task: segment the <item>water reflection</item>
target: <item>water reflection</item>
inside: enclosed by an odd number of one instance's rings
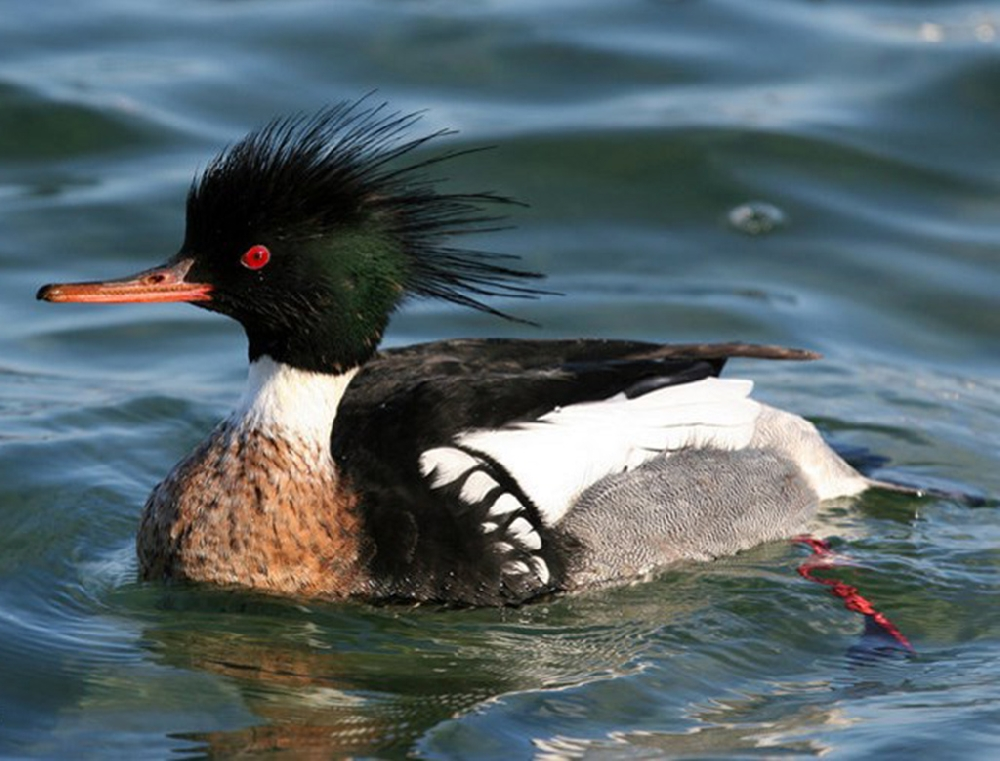
[[[179,589],[150,589],[160,621],[143,632],[143,646],[158,665],[211,675],[236,694],[252,721],[224,722],[209,731],[182,731],[172,734],[214,757],[290,750],[305,759],[349,755],[405,756],[418,748],[431,753],[442,736],[451,748],[476,747],[513,735],[527,745],[510,753],[573,756],[589,747],[628,746],[680,754],[696,751],[723,753],[754,745],[790,753],[821,754],[825,746],[796,736],[800,729],[839,721],[834,699],[866,684],[866,690],[892,690],[906,664],[893,662],[860,668],[847,649],[832,653],[841,642],[804,625],[796,634],[785,631],[797,614],[807,615],[809,603],[837,611],[836,601],[821,599],[775,560],[795,558],[792,548],[779,542],[744,558],[682,569],[649,583],[557,599],[516,610],[454,610],[346,605],[302,605],[239,594]],[[891,678],[884,679],[872,670],[888,668]],[[634,726],[635,731],[618,732],[613,727]],[[571,729],[587,727],[575,740]],[[817,674],[806,681],[794,674]]]
[[[553,601],[517,610],[458,610],[378,608],[357,605],[304,607],[236,595],[176,590],[163,594],[157,605],[172,613],[143,634],[144,645],[159,665],[211,674],[237,690],[242,703],[258,720],[248,725],[202,732],[182,732],[174,735],[221,756],[294,749],[297,756],[310,757],[357,754],[404,754],[432,727],[463,716],[501,696],[572,687],[637,673],[659,630],[701,606],[699,601],[681,592],[673,600],[609,607],[604,593]]]

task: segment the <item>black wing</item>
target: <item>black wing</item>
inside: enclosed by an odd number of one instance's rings
[[[340,471],[361,495],[360,508],[370,536],[369,565],[378,596],[476,604],[512,604],[559,587],[569,540],[542,523],[535,508],[502,467],[475,452],[475,468],[497,485],[481,499],[471,502],[461,496],[461,481],[436,489],[420,471],[420,455],[429,448],[450,446],[459,432],[534,419],[558,406],[606,398],[622,392],[635,396],[652,389],[717,376],[728,358],[811,359],[818,355],[799,350],[736,343],[667,345],[615,340],[553,340],[482,339],[442,341],[382,352],[367,364],[351,384],[340,405],[332,435],[332,450]],[[505,539],[505,533],[525,524],[517,519],[527,520],[537,535],[524,547]],[[519,503],[519,509],[504,514],[499,522],[490,517],[502,495]]]

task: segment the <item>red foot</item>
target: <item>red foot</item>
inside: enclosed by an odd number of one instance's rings
[[[875,609],[873,605],[853,587],[837,579],[816,577],[812,573],[818,569],[836,567],[837,557],[827,541],[806,535],[792,538],[792,542],[808,546],[814,554],[801,564],[797,570],[802,577],[810,581],[828,586],[833,594],[843,599],[846,608],[866,616],[892,637],[911,653],[916,652],[909,641],[893,623],[883,614]]]

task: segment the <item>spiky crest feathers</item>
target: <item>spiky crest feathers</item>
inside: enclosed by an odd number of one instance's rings
[[[457,149],[399,167],[397,160],[454,131],[442,129],[416,138],[406,137],[423,114],[391,112],[386,104],[368,105],[365,98],[329,107],[313,115],[299,114],[275,120],[220,153],[191,186],[187,201],[187,231],[182,251],[201,252],[253,245],[263,237],[294,243],[317,242],[344,231],[369,229],[387,237],[401,254],[397,295],[438,298],[506,318],[516,320],[479,299],[491,296],[535,297],[545,292],[524,283],[541,275],[503,264],[514,257],[455,247],[446,243],[454,236],[491,231],[503,217],[487,212],[484,207],[509,205],[517,202],[495,193],[440,193],[426,171],[441,163],[482,149]],[[329,256],[343,255],[334,247],[323,254]]]

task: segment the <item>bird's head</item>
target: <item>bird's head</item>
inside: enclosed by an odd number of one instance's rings
[[[408,296],[435,297],[505,316],[479,299],[494,295],[534,296],[541,293],[524,282],[539,275],[510,267],[500,256],[452,246],[454,237],[491,228],[498,218],[489,210],[512,202],[493,193],[455,194],[440,192],[427,174],[436,164],[467,152],[459,151],[406,164],[402,158],[444,133],[407,137],[419,115],[402,115],[362,101],[337,105],[313,115],[276,120],[220,153],[193,183],[187,198],[186,234],[181,248],[166,264],[120,280],[46,285],[37,296],[48,301],[113,302],[185,301],[235,318],[246,328],[251,361],[262,356],[310,371],[341,372],[361,364],[373,354],[396,307]]]

